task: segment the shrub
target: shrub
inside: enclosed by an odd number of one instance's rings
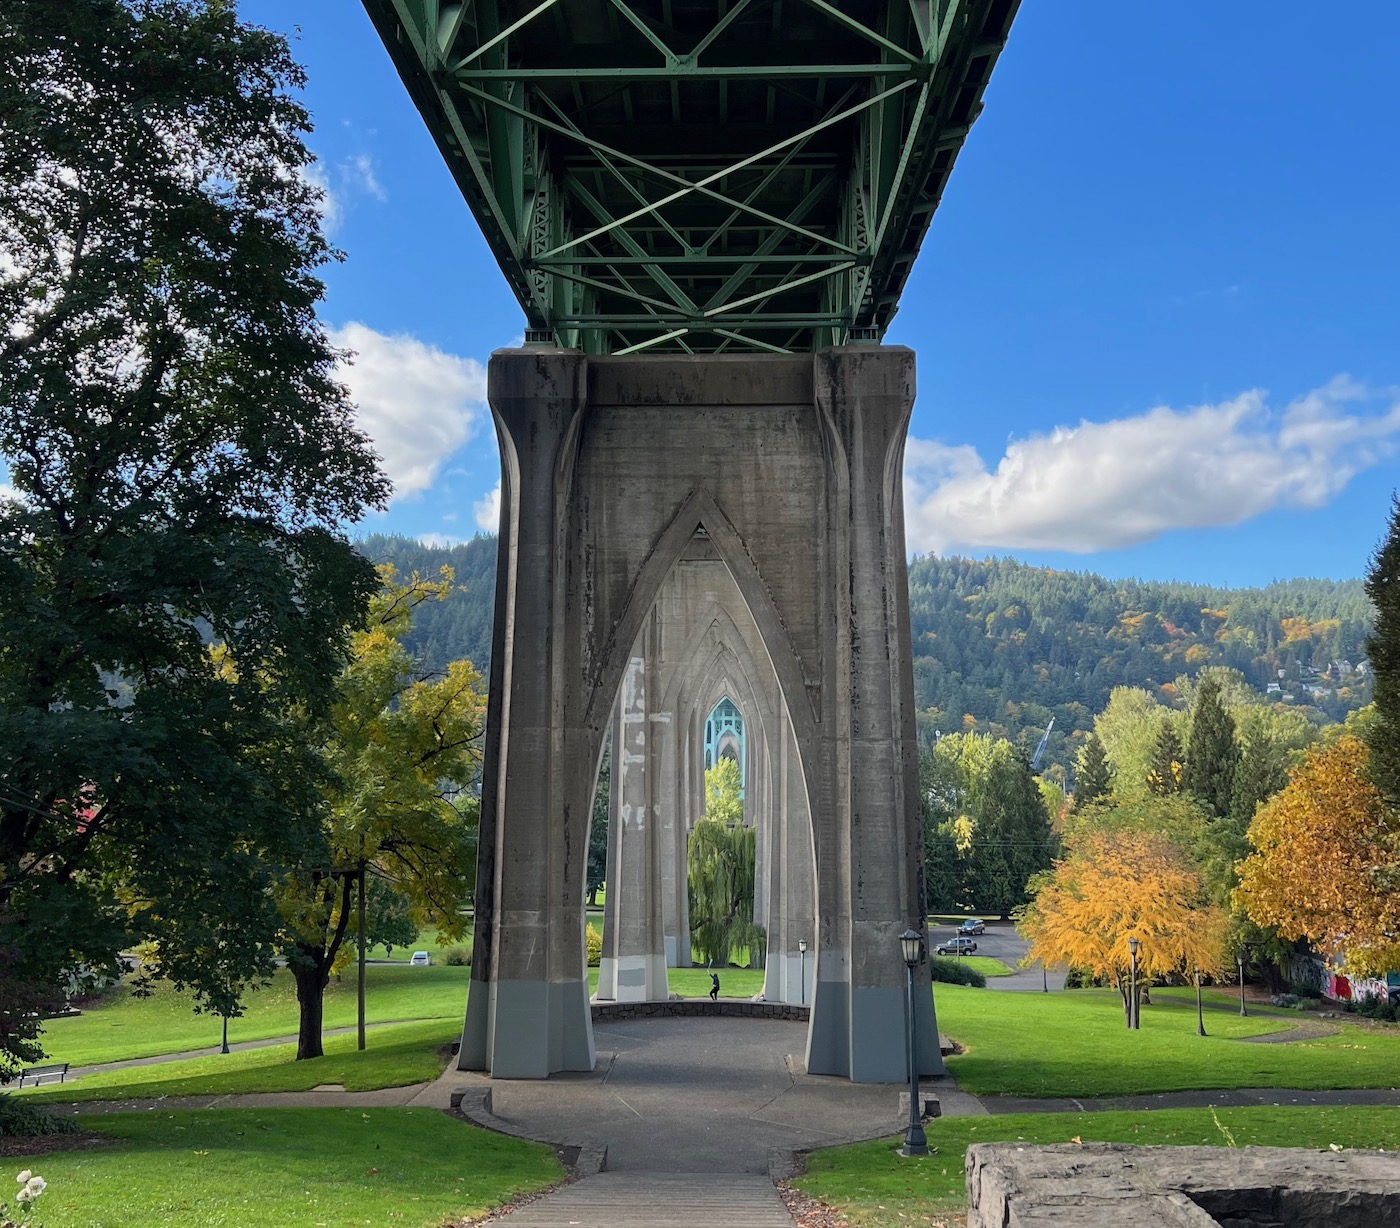
[[[1093,974],[1090,970],[1080,967],[1071,967],[1067,972],[1065,984],[1065,989],[1098,988],[1106,987],[1108,983],[1107,979]]]
[[[1397,1009],[1384,998],[1377,995],[1368,994],[1359,1000],[1355,1000],[1343,1003],[1343,1009],[1350,1013],[1355,1013],[1374,1020],[1394,1023],[1397,1018]]]
[[[7,1093],[0,1093],[0,1137],[22,1137],[77,1132],[80,1128],[73,1118],[59,1117],[47,1112],[39,1105],[16,1099]]]
[[[471,967],[471,951],[463,946],[455,946],[448,949],[445,954],[444,961],[446,965],[457,967]]]
[[[932,981],[937,982],[985,988],[987,979],[984,974],[955,958],[933,956],[930,960]]]
[[[589,966],[599,966],[601,959],[603,940],[601,931],[590,922],[586,928],[585,934],[587,955],[587,962]]]

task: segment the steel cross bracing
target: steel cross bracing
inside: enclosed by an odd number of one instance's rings
[[[367,9],[525,311],[529,337],[595,353],[763,351],[790,352],[882,337],[1011,25],[1017,0],[366,0]]]

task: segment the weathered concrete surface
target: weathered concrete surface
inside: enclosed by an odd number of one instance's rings
[[[1323,1152],[1277,1148],[1141,1147],[1108,1144],[1041,1146],[1002,1143],[971,1145],[966,1158],[969,1210],[967,1228],[1035,1228],[1052,1225],[1080,1228],[1341,1228],[1372,1228],[1400,1222],[1400,1155],[1368,1151]]]
[[[460,1065],[518,1079],[591,1068],[595,1060],[586,989],[582,911],[591,802],[604,735],[632,651],[666,577],[701,527],[733,577],[758,627],[790,717],[815,835],[817,930],[806,1069],[863,1082],[901,1082],[905,1076],[901,930],[925,926],[902,500],[902,453],[914,392],[913,354],[903,348],[854,346],[803,356],[609,357],[542,349],[497,352],[491,359],[488,390],[502,451],[502,514],[488,735],[485,753],[473,968]],[[917,970],[918,1064],[928,1074],[942,1070],[926,966]]]

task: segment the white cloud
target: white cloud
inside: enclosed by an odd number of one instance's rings
[[[464,544],[465,539],[435,532],[419,534],[416,540],[423,546],[431,548],[450,548]]]
[[[474,502],[473,510],[477,526],[484,531],[494,533],[499,531],[501,507],[501,485],[499,480],[495,487],[481,499]]]
[[[332,187],[324,164],[318,161],[314,161],[299,169],[297,174],[319,192],[317,207],[321,215],[323,231],[328,235],[333,234],[339,227],[345,215],[341,201]]]
[[[477,360],[449,354],[407,335],[388,336],[354,321],[330,332],[334,345],[354,352],[352,358],[338,369],[338,377],[346,384],[357,407],[359,423],[372,440],[394,487],[394,499],[416,494],[430,487],[451,455],[474,435],[485,414],[486,372]]]
[[[372,160],[369,155],[361,154],[340,164],[341,173],[345,181],[352,184],[381,202],[388,200],[387,193],[375,174]]]
[[[1400,442],[1400,399],[1382,413],[1348,413],[1348,408],[1373,399],[1365,388],[1341,375],[1288,405],[1280,414],[1269,409],[1264,392],[1254,389],[1222,403],[1177,410],[1162,406],[1135,417],[1065,427],[1010,443],[995,470],[989,470],[974,448],[910,438],[905,465],[906,517],[911,550],[940,552],[958,548],[1054,549],[1082,553],[1133,546],[1175,529],[1230,525],[1279,507],[1317,508],[1332,500],[1359,473],[1394,455]]]

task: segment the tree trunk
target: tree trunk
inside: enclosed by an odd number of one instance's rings
[[[322,1033],[324,992],[329,979],[327,970],[317,961],[310,964],[293,963],[291,969],[296,985],[299,1014],[299,1028],[296,1061],[324,1056]]]

